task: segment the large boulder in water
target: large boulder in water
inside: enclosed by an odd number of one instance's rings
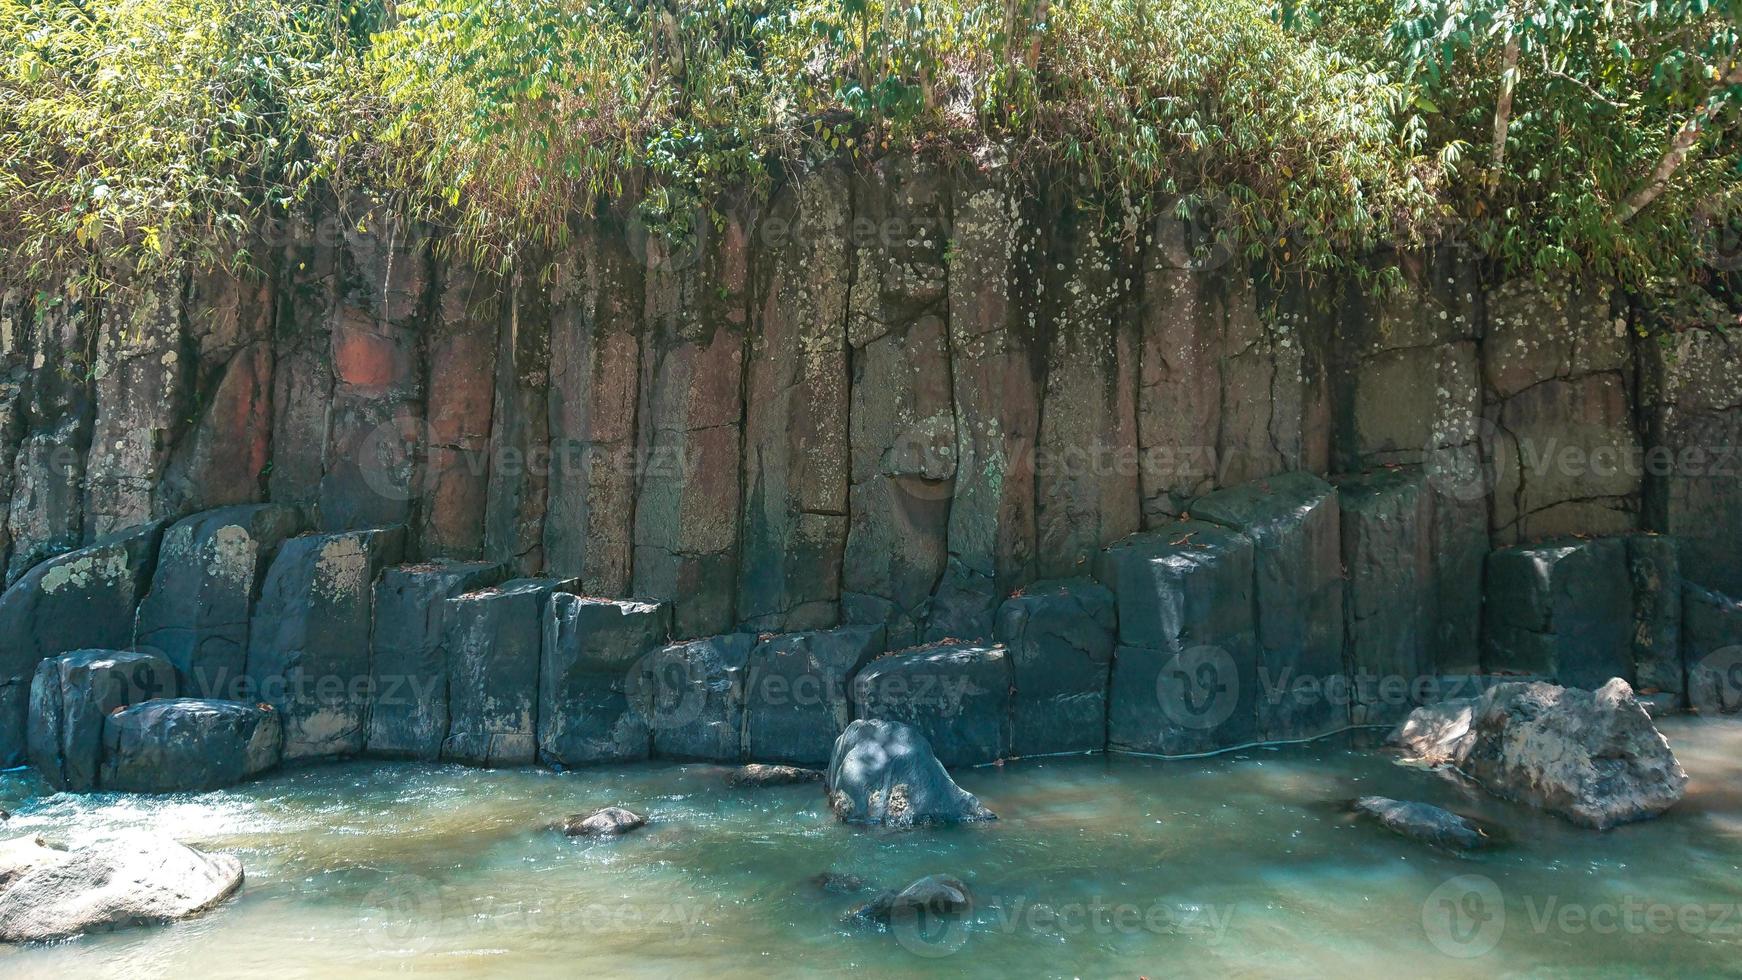
[[[176,694],[177,674],[168,659],[155,653],[139,651],[84,650],[49,658],[39,663],[31,691],[28,743],[31,764],[56,788],[81,792],[96,789],[102,753],[105,718],[121,707]]]
[[[1499,684],[1474,700],[1446,702],[1420,709],[1391,735],[1391,741],[1420,763],[1454,766],[1497,796],[1545,809],[1578,824],[1600,829],[1656,816],[1679,801],[1685,793],[1687,776],[1629,685],[1617,677],[1594,692],[1539,682]]]
[[[14,842],[0,847],[0,852],[20,860],[0,860],[0,865],[12,865],[10,875],[0,866],[0,942],[46,941],[85,933],[170,922],[208,910],[238,890],[243,880],[243,867],[236,857],[226,854],[208,854],[167,839],[138,837],[70,852],[58,852],[39,844],[20,850]]]
[[[239,783],[279,764],[283,745],[283,731],[279,714],[267,705],[208,699],[176,698],[148,701],[115,711],[104,722],[102,770],[99,783],[102,790],[149,793],[206,791]]]
[[[852,722],[836,740],[825,783],[832,811],[843,822],[898,827],[995,819],[995,815],[953,782],[919,730],[900,722],[864,719]]]

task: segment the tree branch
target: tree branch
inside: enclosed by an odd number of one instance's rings
[[[1667,189],[1670,181],[1684,163],[1703,132],[1705,127],[1723,106],[1723,101],[1720,97],[1725,89],[1742,83],[1742,64],[1736,64],[1733,56],[1731,70],[1713,88],[1705,102],[1674,135],[1647,183],[1628,197],[1620,208],[1618,216],[1623,223],[1628,222],[1652,203]]]

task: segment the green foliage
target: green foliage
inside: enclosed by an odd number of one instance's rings
[[[247,264],[256,232],[314,195],[366,192],[431,225],[481,264],[511,265],[527,248],[561,248],[575,219],[608,202],[635,205],[650,228],[682,236],[726,195],[765,192],[779,176],[838,161],[857,167],[888,153],[923,153],[963,168],[998,164],[1028,180],[1072,179],[1074,194],[1129,236],[1145,233],[1127,219],[1145,211],[1207,216],[1245,257],[1279,270],[1359,272],[1365,251],[1459,236],[1488,254],[1500,274],[1606,274],[1640,291],[1671,290],[1702,278],[1700,227],[1730,227],[1739,180],[1737,0],[496,0],[411,0],[389,11],[366,0],[0,0],[0,251],[37,269],[84,265],[97,275],[168,259]]]
[[[0,231],[0,247],[27,269],[88,270],[96,278],[165,260],[247,263],[249,241],[264,219],[291,206],[316,179],[335,175],[362,137],[358,109],[369,101],[355,39],[365,38],[371,25],[366,10],[282,0],[0,0]]]

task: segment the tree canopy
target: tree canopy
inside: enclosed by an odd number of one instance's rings
[[[996,159],[1017,173],[1073,175],[1078,196],[1117,223],[1140,210],[1211,211],[1247,259],[1276,270],[1355,272],[1368,251],[1461,238],[1505,275],[1599,274],[1646,295],[1698,285],[1710,275],[1708,238],[1730,225],[1741,180],[1742,37],[1733,0],[610,0],[249,0],[0,0],[0,249],[13,267],[114,269],[162,261],[253,262],[260,227],[295,213],[312,195],[365,193],[444,232],[444,240],[483,263],[510,264],[529,246],[560,246],[573,218],[609,201],[630,202],[650,225],[680,236],[726,192],[765,189],[779,176],[836,161],[863,166],[888,153],[924,153],[971,167]]]

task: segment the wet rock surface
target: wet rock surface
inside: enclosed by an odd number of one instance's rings
[[[538,750],[542,760],[568,766],[646,759],[651,751],[650,717],[645,703],[631,703],[643,669],[643,658],[661,647],[669,637],[671,608],[663,603],[607,600],[561,593],[552,597],[544,623],[542,676],[534,675],[538,699]],[[685,689],[684,694],[706,695],[699,689]]]
[[[28,740],[30,763],[56,788],[79,792],[95,790],[103,756],[105,721],[123,706],[176,695],[176,673],[167,659],[152,652],[85,650],[48,658],[40,663],[32,684]]]
[[[219,508],[176,522],[165,531],[150,588],[138,610],[137,643],[161,652],[173,664],[183,692],[198,697],[233,697],[245,674],[249,625],[259,593],[261,579],[284,541],[305,529],[300,508],[267,504]]]
[[[268,705],[208,699],[178,698],[147,701],[110,714],[104,723],[101,788],[108,791],[148,793],[202,792],[240,783],[278,765],[283,753],[283,728],[280,714]]]
[[[836,741],[824,783],[834,815],[843,822],[900,828],[996,819],[994,814],[953,782],[919,730],[899,722],[860,720],[852,722]]]
[[[754,648],[750,657],[744,743],[746,757],[761,761],[806,766],[825,765],[837,738],[853,717],[849,686],[852,677],[884,648],[884,629],[880,626],[857,626],[768,637]]]
[[[1038,583],[1001,605],[994,634],[1006,650],[1012,674],[1010,753],[1017,756],[1101,750],[1105,745],[1109,675],[1117,640],[1115,600],[1111,592],[1089,579],[1081,578]]]
[[[1421,709],[1390,737],[1409,756],[1424,763],[1452,765],[1495,795],[1552,812],[1580,825],[1601,829],[1656,816],[1677,803],[1686,791],[1687,775],[1627,683],[1617,678],[1593,692],[1540,682],[1499,684],[1472,702],[1450,702]]]
[[[34,942],[58,939],[79,934],[166,923],[199,914],[219,904],[240,889],[244,872],[240,861],[232,855],[202,852],[168,839],[138,836],[73,851],[52,853],[36,844],[23,861],[8,860],[19,853],[13,841],[0,859],[0,942]]]
[[[1403,801],[1368,795],[1352,802],[1353,810],[1394,833],[1435,846],[1452,850],[1471,850],[1486,845],[1486,836],[1473,822],[1442,808],[1421,802]]]
[[[478,766],[525,765],[537,756],[540,664],[545,632],[544,623],[554,595],[567,587],[564,582],[548,579],[515,579],[448,600],[445,629],[450,717],[448,733],[442,747],[442,758]]]
[[[940,761],[947,766],[979,765],[994,762],[1008,755],[1011,735],[1010,696],[1012,681],[1008,654],[1002,647],[961,644],[942,644],[886,654],[866,666],[853,680],[852,691],[856,714],[859,718],[894,720],[911,725],[927,739]]]
[[[650,726],[654,752],[662,757],[733,763],[743,758],[743,730],[747,672],[750,653],[758,642],[755,634],[737,633],[663,646],[645,656],[630,679],[630,699]]]
[[[131,645],[135,614],[155,563],[162,526],[151,524],[119,533],[90,546],[58,556],[33,567],[0,596],[0,765],[11,766],[26,762],[26,722],[31,683],[39,662],[46,657],[81,649],[122,649]]]
[[[278,710],[284,725],[284,756],[289,759],[356,754],[366,745],[368,698],[357,690],[369,677],[374,581],[382,568],[399,561],[404,544],[404,528],[393,528],[309,535],[286,540],[269,569],[250,625],[247,670],[251,690]]]
[[[577,814],[566,819],[562,826],[565,836],[604,837],[615,837],[643,827],[647,822],[645,817],[623,807],[609,806],[587,814]]]
[[[366,748],[369,754],[433,760],[439,757],[450,724],[448,655],[445,640],[449,598],[499,583],[507,574],[503,565],[483,562],[439,562],[388,568],[374,586],[371,649],[372,700]]]
[[[1494,552],[1488,560],[1484,665],[1491,671],[1545,676],[1567,686],[1595,689],[1617,676],[1631,683],[1634,678],[1634,587],[1626,538],[1602,538],[1587,540],[1566,539]]]
[[[825,774],[820,770],[785,765],[749,764],[731,771],[726,778],[727,785],[735,787],[759,788],[769,786],[802,784],[821,781]]]

